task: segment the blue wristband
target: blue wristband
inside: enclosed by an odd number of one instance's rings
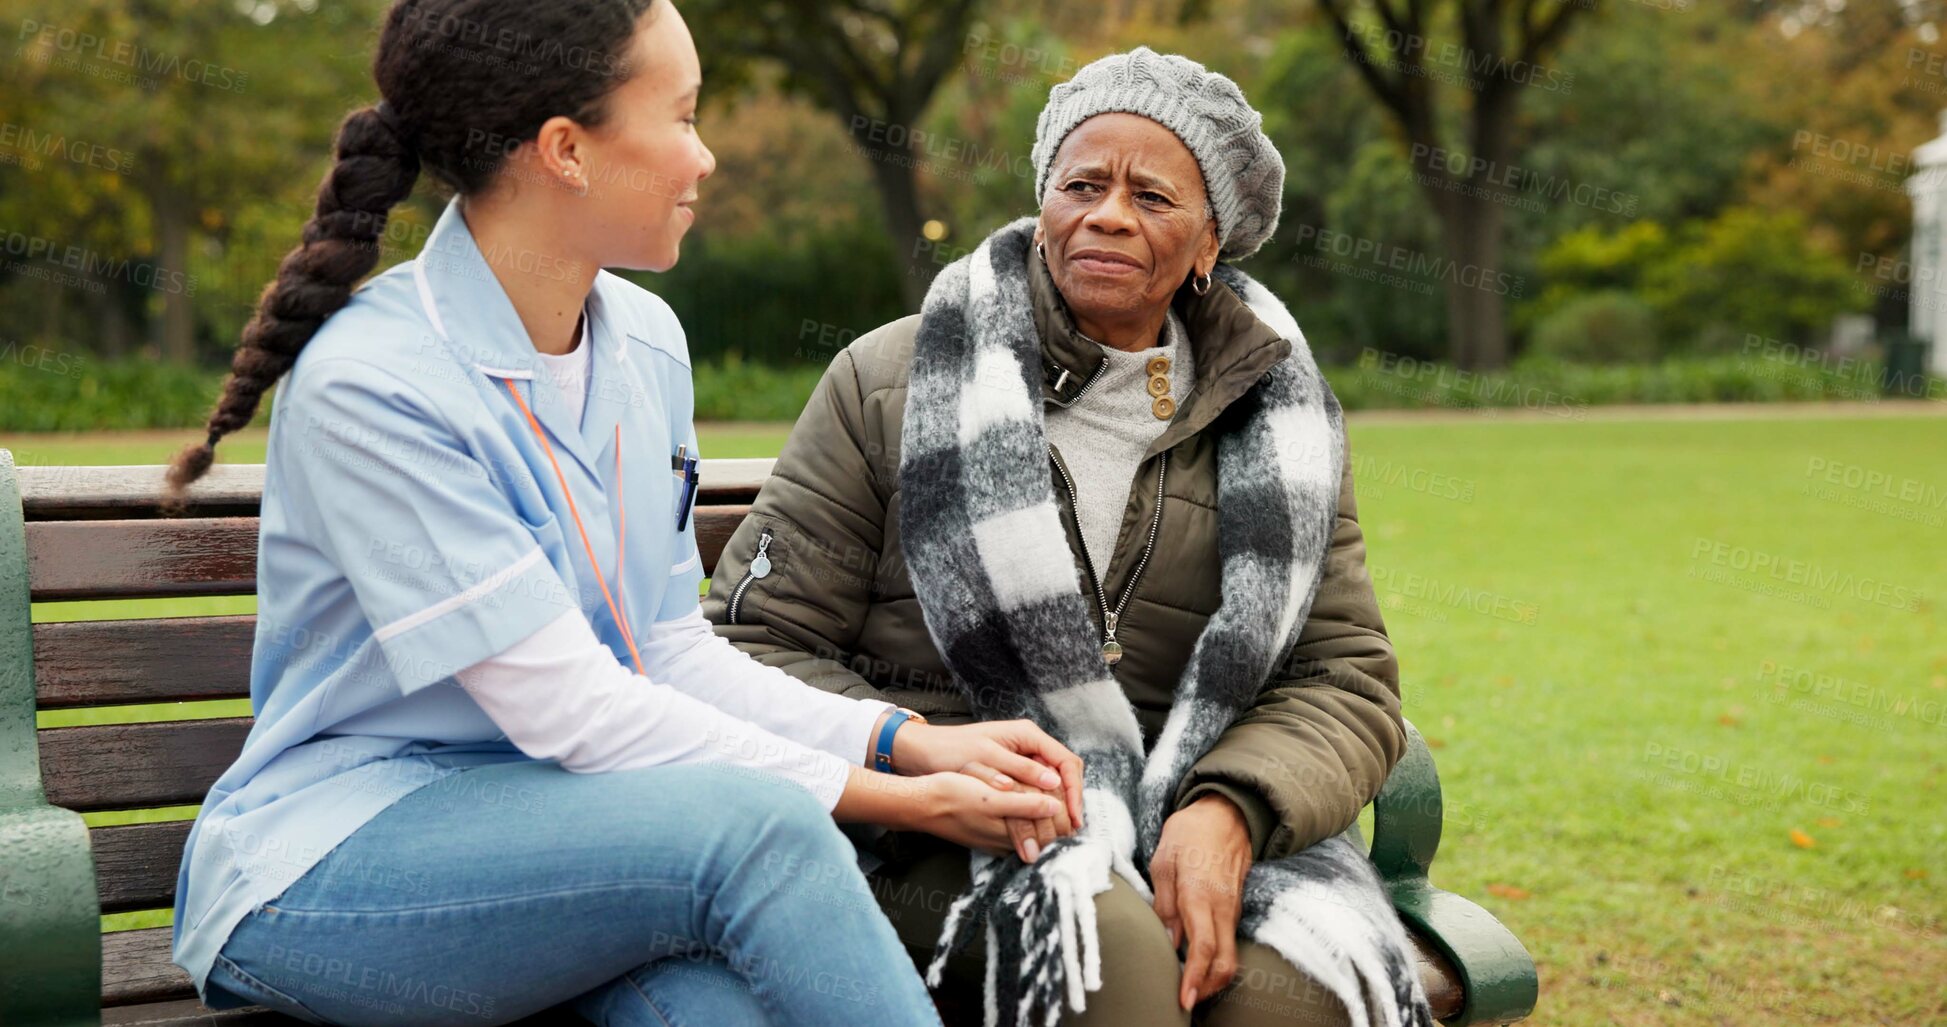
[[[903,710],[894,709],[881,727],[875,743],[874,769],[880,772],[893,773],[892,745],[895,731],[912,716]]]

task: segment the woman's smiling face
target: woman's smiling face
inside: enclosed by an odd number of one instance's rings
[[[646,14],[633,43],[630,63],[639,70],[606,98],[610,116],[590,133],[585,143],[590,187],[584,210],[605,241],[599,265],[665,271],[677,262],[681,239],[694,222],[698,183],[715,169],[715,159],[696,132],[696,112],[701,81],[700,62],[687,27],[674,5],[663,1]]]
[[[1201,171],[1192,153],[1173,132],[1149,118],[1121,112],[1096,115],[1067,134],[1053,160],[1035,238],[1044,245],[1052,279],[1078,321],[1098,324],[1159,319],[1175,293],[1194,274],[1207,274],[1216,261],[1220,246]]]

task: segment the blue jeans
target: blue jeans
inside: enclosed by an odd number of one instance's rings
[[[597,1024],[714,1027],[721,1025],[937,1025],[940,1021],[918,973],[870,891],[850,844],[812,796],[782,779],[726,767],[680,766],[584,775],[525,760],[467,770],[419,788],[365,824],[282,894],[243,919],[220,951],[209,980],[229,992],[312,1023],[405,1025],[506,1023],[565,1002]]]

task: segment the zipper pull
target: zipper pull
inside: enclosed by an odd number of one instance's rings
[[[1118,614],[1112,611],[1105,612],[1105,634],[1101,649],[1103,658],[1106,665],[1113,666],[1119,662],[1123,654],[1123,648],[1114,638],[1117,627]]]
[[[771,571],[772,567],[767,551],[772,538],[770,531],[765,531],[760,536],[759,544],[756,554],[749,566],[749,572],[753,578],[765,578]]]

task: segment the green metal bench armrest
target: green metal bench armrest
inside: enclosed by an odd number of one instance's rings
[[[99,906],[88,829],[79,814],[47,804],[40,777],[35,716],[36,698],[23,511],[11,453],[0,448],[0,968],[0,1023],[46,1025],[99,1024],[101,953]]]
[[[1445,1022],[1450,1025],[1511,1022],[1531,1014],[1538,999],[1538,979],[1533,959],[1517,938],[1485,909],[1462,897],[1433,887],[1427,877],[1440,841],[1443,819],[1441,789],[1431,753],[1417,729],[1406,723],[1408,747],[1375,800],[1371,854],[1402,920],[1449,960],[1461,977],[1465,999],[1460,1013]]]

